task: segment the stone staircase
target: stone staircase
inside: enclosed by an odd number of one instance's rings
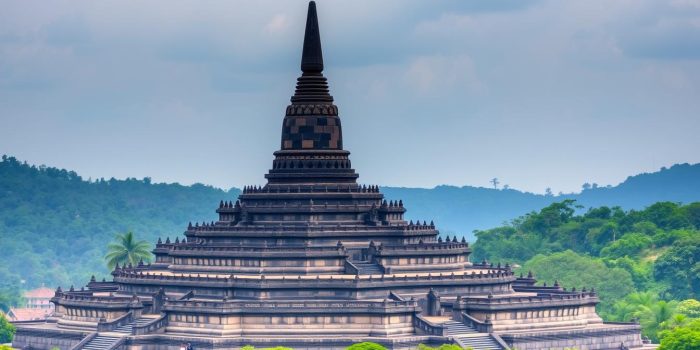
[[[134,322],[117,327],[113,332],[117,333],[121,333],[127,335],[131,335],[134,326],[142,326],[154,320],[151,318],[139,318],[134,321]]]
[[[362,275],[379,275],[383,274],[383,273],[379,265],[371,262],[365,261],[353,261],[353,263],[358,269],[358,273]]]
[[[83,346],[80,350],[103,350],[112,348],[119,340],[124,337],[102,335],[98,335]]]
[[[501,350],[503,349],[500,344],[493,339],[489,333],[480,333],[475,329],[463,323],[455,321],[449,321],[442,324],[445,326],[447,335],[452,337],[459,346],[468,349],[470,348],[476,350]]]
[[[119,341],[127,336],[131,335],[134,326],[140,326],[152,321],[152,318],[138,318],[134,322],[120,326],[113,330],[108,332],[101,332],[94,338],[80,348],[80,350],[108,350],[113,348]]]

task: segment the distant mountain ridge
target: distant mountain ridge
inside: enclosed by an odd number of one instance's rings
[[[551,196],[522,192],[512,189],[497,189],[466,186],[462,187],[450,186],[438,186],[432,189],[389,187],[382,187],[383,192],[389,197],[403,199],[409,211],[407,217],[414,220],[434,220],[441,230],[473,238],[472,231],[476,229],[488,229],[532,211],[538,210],[554,202],[572,198],[585,208],[603,206],[619,206],[625,209],[641,209],[656,202],[665,201],[688,203],[700,200],[700,164],[689,164],[685,163],[662,168],[658,172],[640,174],[628,177],[625,181],[616,186],[597,187],[591,186],[580,193]]]
[[[60,284],[65,285],[84,283],[91,275],[106,276],[107,272],[102,259],[106,251],[106,246],[116,234],[131,230],[140,238],[153,243],[159,237],[181,237],[189,221],[216,220],[215,210],[220,200],[234,200],[241,190],[234,188],[227,191],[199,184],[189,186],[151,183],[150,179],[135,179],[86,181],[75,172],[44,166],[33,166],[4,155],[0,164],[0,251],[4,254],[0,269],[0,284],[19,284],[22,279],[25,287]],[[473,230],[491,228],[557,201],[573,198],[586,207],[606,205],[634,209],[642,208],[658,201],[691,202],[700,200],[700,164],[680,164],[652,173],[632,176],[618,186],[588,189],[579,194],[551,196],[522,192],[512,189],[496,189],[473,187],[440,186],[430,189],[390,187],[381,187],[388,199],[402,199],[406,206],[408,220],[433,221],[443,233],[465,235],[471,240]]]

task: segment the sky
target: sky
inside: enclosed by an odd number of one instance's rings
[[[584,182],[615,185],[628,176],[683,162],[700,163],[700,0],[625,0],[547,1],[543,0],[365,1],[317,0],[325,69],[343,123],[344,141],[362,183],[429,188],[439,184],[485,186],[495,177],[512,188],[538,193],[579,191]],[[0,152],[26,161],[74,170],[86,178],[151,177],[154,182],[204,183],[223,188],[264,183],[263,174],[270,168],[274,151],[279,148],[282,119],[298,76],[307,1],[0,1]]]

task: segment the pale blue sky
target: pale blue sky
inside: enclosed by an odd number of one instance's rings
[[[512,187],[535,192],[579,190],[582,183],[616,184],[630,175],[681,162],[700,163],[700,0],[642,1],[490,1],[321,1],[318,7],[327,76],[343,120],[345,144],[364,183],[428,187],[440,184],[488,186],[494,176]],[[86,177],[152,177],[154,181],[210,184],[224,188],[261,183],[278,145],[283,114],[298,75],[306,1],[161,1],[0,1],[0,152],[25,160],[75,170]]]

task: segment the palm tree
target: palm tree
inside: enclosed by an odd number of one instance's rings
[[[152,255],[150,251],[150,244],[146,241],[137,241],[134,237],[134,233],[130,231],[124,234],[117,234],[115,237],[115,241],[108,245],[108,252],[105,258],[107,265],[110,270],[113,270],[117,264],[123,265],[128,264],[137,265],[140,261],[149,262],[152,260]]]

